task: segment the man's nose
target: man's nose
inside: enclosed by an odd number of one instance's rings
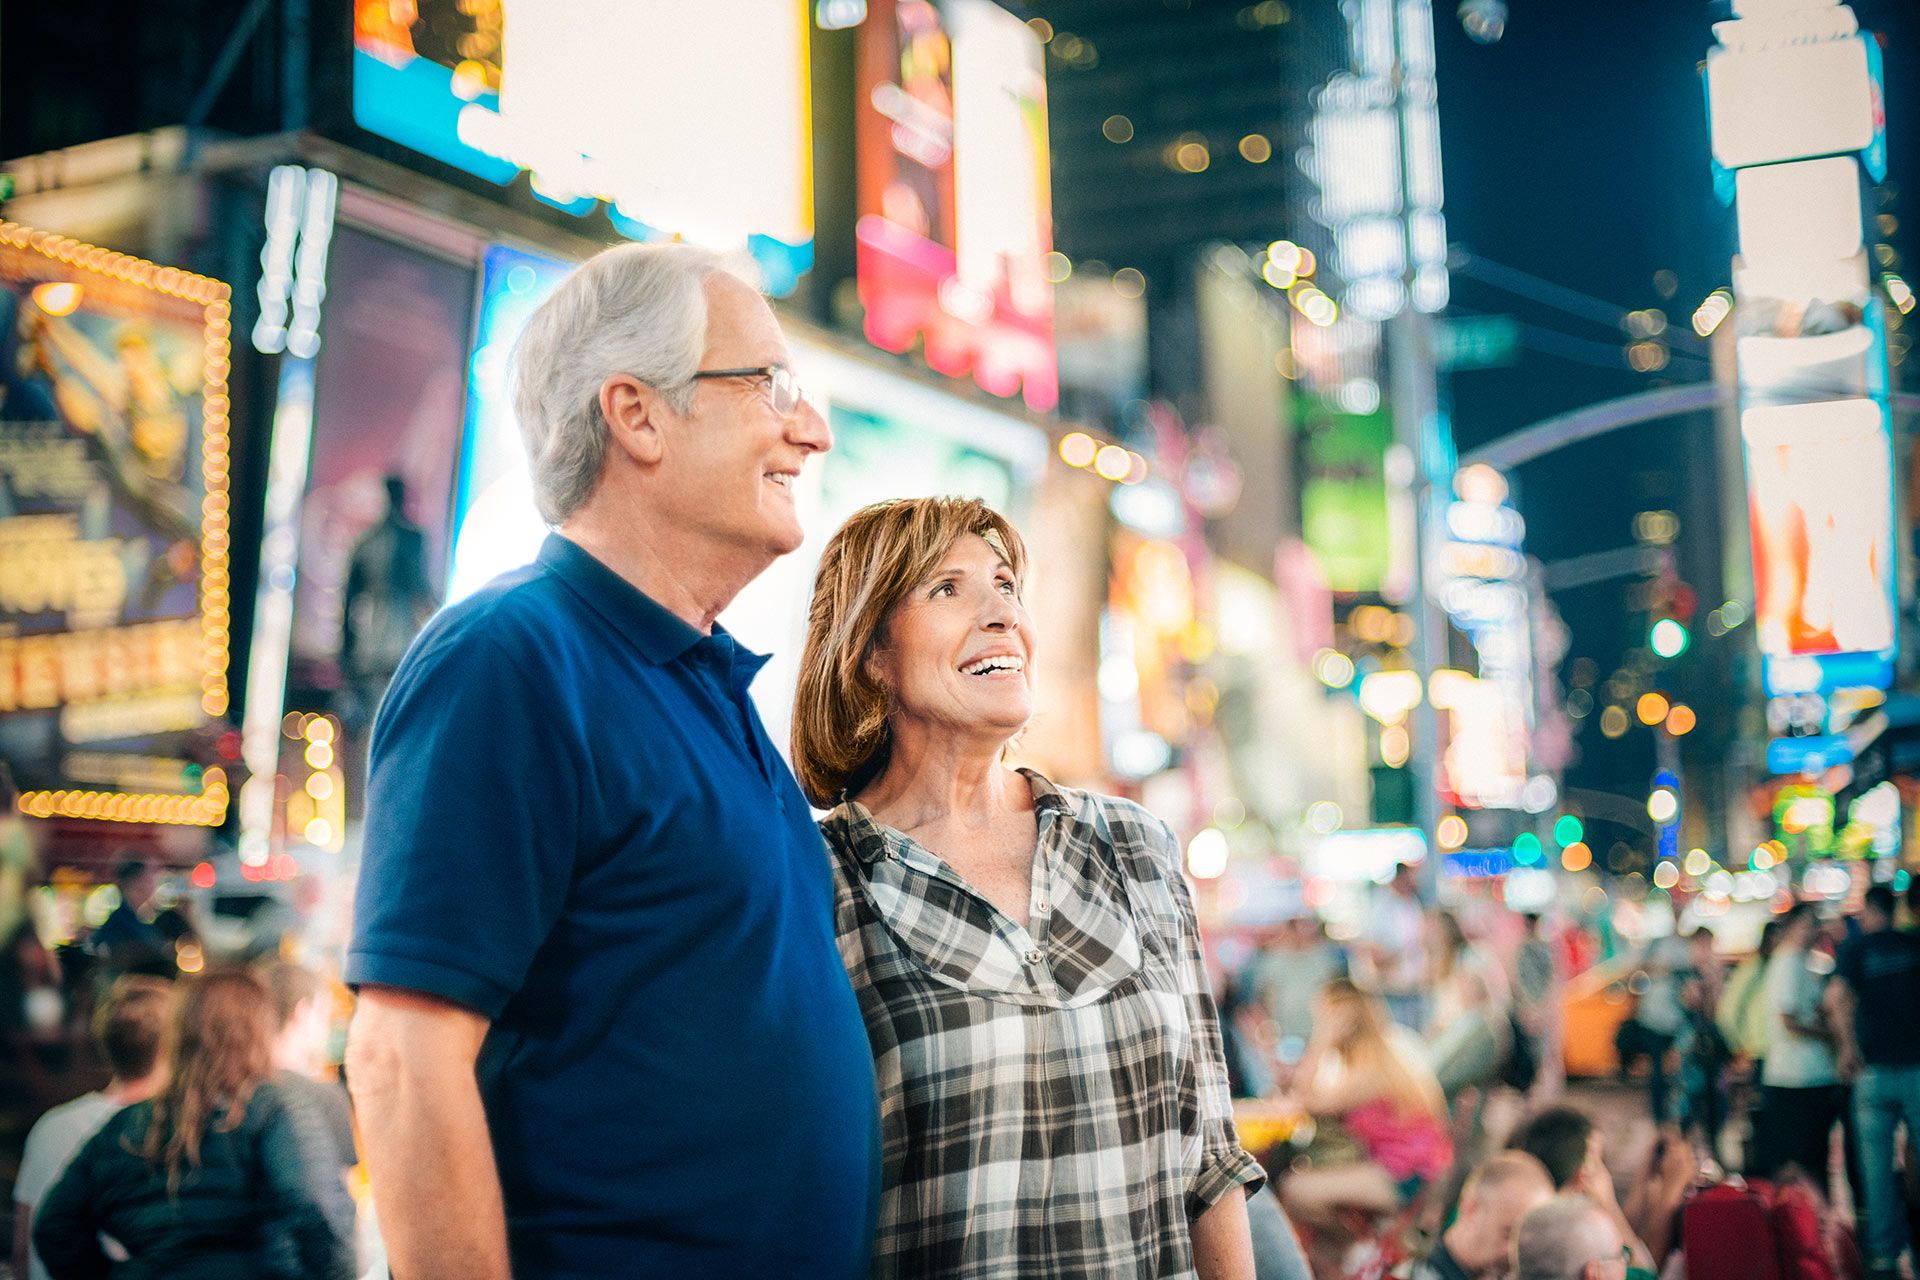
[[[832,448],[834,441],[832,432],[825,416],[809,399],[802,397],[790,421],[788,436],[792,442],[812,451],[824,453]]]

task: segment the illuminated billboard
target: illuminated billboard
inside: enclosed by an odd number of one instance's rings
[[[0,752],[22,791],[17,806],[29,816],[215,826],[225,820],[229,796],[225,771],[199,763],[211,726],[228,708],[229,597],[228,392],[230,307],[225,283],[0,221],[0,623]]]
[[[581,216],[604,204],[612,225],[633,240],[675,237],[752,252],[774,296],[790,293],[813,261],[808,15],[799,0],[713,0],[698,4],[644,0],[356,0],[353,111],[358,126],[500,185],[528,172],[536,196]]]
[[[1332,591],[1346,594],[1379,593],[1398,577],[1384,457],[1394,441],[1391,411],[1385,404],[1366,414],[1347,413],[1303,397],[1304,426],[1301,507],[1302,533]]]
[[[1883,408],[1876,400],[1854,399],[1746,409],[1741,416],[1746,448],[1756,593],[1755,619],[1761,652],[1774,657],[1886,651],[1895,646],[1895,603],[1891,458]]]
[[[510,383],[512,350],[535,310],[572,271],[570,263],[497,244],[487,249],[483,264],[479,311],[467,389],[467,408],[453,513],[452,565],[447,594],[448,603],[466,597],[500,573],[533,560],[548,530],[536,507],[525,446],[512,405]]]
[[[904,352],[920,342],[931,367],[952,377],[970,374],[985,389],[1002,397],[1021,393],[1029,407],[1043,411],[1055,407],[1058,391],[1052,333],[1052,298],[1044,261],[1052,246],[1045,81],[1041,45],[1027,25],[987,0],[958,0],[938,8],[928,0],[873,0],[860,33],[857,117],[860,216],[856,225],[857,280],[868,339],[887,351]]]
[[[1769,693],[1888,684],[1897,635],[1892,442],[1887,419],[1888,366],[1883,313],[1871,294],[1862,179],[1885,177],[1884,82],[1876,38],[1862,34],[1849,6],[1780,7],[1739,4],[1735,21],[1717,23],[1706,75],[1717,188],[1736,203],[1740,251],[1732,266],[1737,315],[1736,363],[1748,479],[1757,637]],[[1776,740],[1769,757],[1804,754]]]
[[[1837,4],[1823,13],[1810,12],[1800,21],[1836,24],[1824,30],[1791,30],[1757,21],[1721,24],[1716,30],[1724,42],[1708,52],[1707,83],[1711,108],[1711,136],[1714,159],[1727,170],[1817,156],[1864,152],[1883,144],[1885,109],[1877,45],[1871,37],[1857,34],[1854,17],[1848,7]]]

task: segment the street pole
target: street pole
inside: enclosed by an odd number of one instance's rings
[[[1416,623],[1415,665],[1423,694],[1410,716],[1411,743],[1407,765],[1412,777],[1415,819],[1431,850],[1421,869],[1423,897],[1433,901],[1439,887],[1441,855],[1437,840],[1440,800],[1437,784],[1440,745],[1439,722],[1428,691],[1433,672],[1447,664],[1449,624],[1434,591],[1438,519],[1452,495],[1453,445],[1441,404],[1433,345],[1434,319],[1417,304],[1417,271],[1421,256],[1413,237],[1412,212],[1418,203],[1412,184],[1416,161],[1409,119],[1408,22],[1412,5],[1388,4],[1393,37],[1400,159],[1400,227],[1404,248],[1405,304],[1385,324],[1385,350],[1396,442],[1411,467],[1410,485],[1416,514],[1409,610]]]
[[[1441,474],[1449,448],[1440,447],[1448,431],[1440,413],[1437,379],[1432,353],[1432,318],[1410,307],[1386,323],[1386,351],[1392,396],[1396,444],[1412,464],[1411,486],[1416,514],[1409,609],[1416,622],[1415,664],[1423,692],[1428,690],[1433,672],[1448,665],[1448,619],[1435,597],[1435,522],[1451,495],[1451,477]],[[1430,898],[1438,890],[1440,856],[1435,835],[1440,815],[1437,768],[1440,750],[1439,721],[1430,696],[1423,696],[1410,714],[1411,748],[1407,765],[1413,779],[1416,821],[1433,851],[1422,866],[1422,892]]]

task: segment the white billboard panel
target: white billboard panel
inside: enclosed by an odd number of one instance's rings
[[[1714,48],[1709,54],[1707,68],[1713,157],[1725,168],[1731,169],[1861,151],[1873,144],[1876,134],[1876,102],[1862,38],[1745,49]]]
[[[1863,225],[1859,165],[1849,156],[1742,169],[1736,176],[1737,206],[1740,253],[1751,261],[1766,262],[1807,258],[1834,260],[1852,257],[1862,251]]]

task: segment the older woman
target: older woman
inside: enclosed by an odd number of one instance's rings
[[[814,804],[835,806],[823,824],[836,871],[836,930],[874,1049],[881,1099],[884,1174],[874,1275],[954,1278],[1049,1275],[1252,1277],[1245,1199],[1265,1177],[1235,1138],[1219,1029],[1174,835],[1137,804],[1062,787],[1002,762],[1007,745],[1029,721],[1034,632],[1022,598],[1026,552],[1009,522],[977,501],[937,498],[881,503],[858,512],[830,541],[820,565],[797,693],[792,752],[797,776]]]

